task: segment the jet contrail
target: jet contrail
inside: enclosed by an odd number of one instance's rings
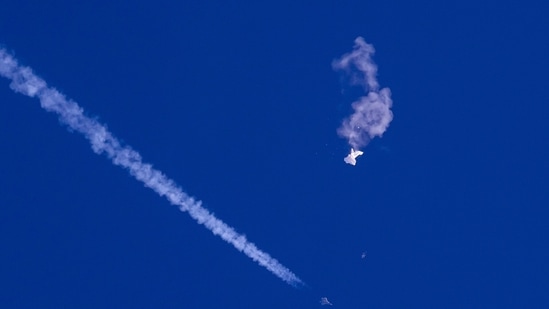
[[[34,74],[29,67],[20,66],[15,58],[4,49],[0,49],[0,75],[11,80],[10,88],[16,92],[32,97],[38,97],[42,107],[47,111],[57,113],[60,120],[74,130],[84,135],[89,141],[94,152],[98,154],[104,153],[114,164],[126,168],[132,176],[161,196],[166,197],[171,204],[178,206],[181,211],[186,212],[199,223],[249,257],[287,283],[295,287],[300,287],[305,285],[297,276],[271,256],[259,249],[244,236],[238,233],[203,207],[200,202],[187,194],[172,180],[148,164],[143,162],[140,154],[128,146],[123,145],[108,131],[106,127],[95,120],[85,116],[82,108],[75,102],[67,98],[55,89],[47,86],[46,82]]]
[[[390,88],[384,88],[379,91],[379,85],[376,77],[377,71],[377,66],[371,58],[375,51],[373,46],[365,42],[362,37],[356,37],[353,51],[344,55],[332,63],[333,68],[337,70],[341,70],[350,75],[352,84],[356,84],[362,86],[367,93],[352,104],[354,110],[353,114],[344,120],[341,126],[337,131],[340,136],[347,139],[349,144],[352,148],[350,154],[345,158],[345,162],[354,165],[356,157],[363,153],[357,154],[357,150],[367,145],[371,139],[377,136],[381,137],[394,117],[390,109],[392,105]]]

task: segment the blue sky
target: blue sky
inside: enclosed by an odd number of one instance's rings
[[[308,284],[308,288],[294,289],[243,255],[105,159],[93,153],[84,138],[60,125],[56,116],[41,109],[38,101],[12,92],[7,79],[0,79],[0,136],[2,140],[0,179],[0,308],[316,308],[324,295],[338,308],[542,308],[549,306],[548,225],[549,186],[548,103],[549,6],[542,1],[466,1],[442,3],[391,1],[232,3],[205,1],[184,4],[162,0],[153,2],[137,1],[97,4],[74,1],[13,1],[0,9],[0,44],[54,87],[75,101],[117,136],[223,220],[282,263]],[[331,66],[333,60],[350,51],[357,35],[375,46],[379,84],[392,90],[394,119],[382,138],[372,140],[354,168],[342,161],[350,148],[335,132],[362,90],[349,86]]]

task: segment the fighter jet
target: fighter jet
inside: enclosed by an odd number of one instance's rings
[[[329,301],[328,301],[327,297],[322,297],[320,301],[320,304],[323,305],[330,305],[331,307],[332,303]]]
[[[346,157],[344,159],[345,162],[354,166],[356,163],[356,158],[361,155],[363,154],[363,152],[359,150],[357,150],[355,151],[352,147],[351,150],[350,154]]]

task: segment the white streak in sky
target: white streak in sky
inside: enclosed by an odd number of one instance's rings
[[[363,87],[364,91],[367,91],[367,95],[363,96],[351,104],[354,110],[353,114],[344,120],[341,126],[337,131],[339,136],[347,139],[350,146],[356,150],[366,146],[372,138],[377,136],[381,137],[394,117],[390,109],[392,105],[390,88],[384,88],[379,91],[379,84],[376,77],[377,71],[377,66],[371,58],[375,51],[373,46],[365,42],[361,36],[355,39],[354,50],[350,53],[344,55],[332,63],[333,68],[337,70],[341,70],[350,75],[352,83]]]
[[[32,97],[38,97],[43,108],[48,111],[57,113],[60,120],[74,130],[84,135],[89,141],[94,152],[98,154],[104,153],[114,164],[126,168],[131,175],[161,196],[166,197],[171,204],[178,206],[181,211],[188,212],[191,217],[240,251],[287,283],[295,287],[299,287],[305,284],[296,275],[268,254],[262,251],[235,230],[216,217],[200,204],[201,202],[188,195],[172,180],[148,164],[143,162],[140,154],[128,146],[123,145],[109,132],[105,126],[84,115],[83,109],[75,102],[68,99],[54,88],[48,87],[45,81],[34,74],[29,67],[20,66],[14,58],[4,49],[0,49],[0,75],[11,80],[10,88],[19,93]]]

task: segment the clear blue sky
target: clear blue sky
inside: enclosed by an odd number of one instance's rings
[[[547,141],[549,130],[549,4],[545,1],[442,1],[318,1],[305,4],[293,1],[228,3],[224,1],[121,1],[92,4],[79,1],[8,1],[0,11],[0,43],[50,84],[74,100],[190,194],[202,200],[205,206],[296,273],[309,287],[298,291],[276,278],[105,159],[93,153],[84,138],[59,125],[56,116],[41,109],[38,101],[10,91],[7,79],[0,79],[0,247],[0,308],[318,308],[320,296],[325,296],[338,308],[549,308],[549,145]],[[383,138],[372,141],[354,168],[342,162],[349,148],[335,130],[350,113],[357,91],[344,84],[331,67],[332,60],[351,50],[357,35],[375,46],[380,85],[392,90],[394,119]]]

